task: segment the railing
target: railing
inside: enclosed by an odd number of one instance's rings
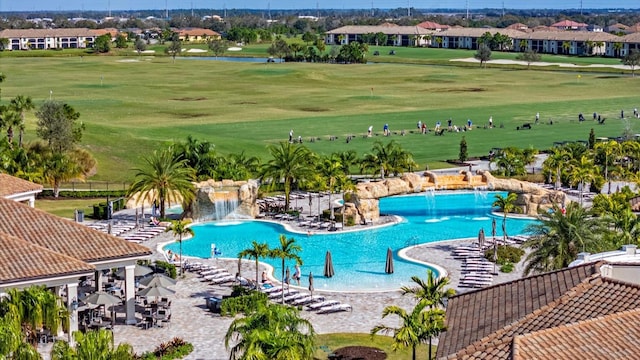
[[[60,188],[61,191],[98,191],[121,190],[128,190],[130,183],[124,182],[97,181],[88,181],[86,182],[65,182],[61,183]],[[44,190],[52,190],[54,189],[45,187]]]

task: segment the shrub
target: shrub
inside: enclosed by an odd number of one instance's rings
[[[61,198],[105,198],[108,196],[112,198],[126,197],[126,190],[111,190],[89,191],[83,190],[85,191],[60,191],[58,196]],[[38,197],[54,197],[53,190],[43,190]]]
[[[167,262],[163,261],[156,261],[155,264],[156,269],[158,269],[163,270],[167,275],[173,279],[176,279],[177,275],[177,271],[176,266]]]
[[[347,217],[346,222],[346,226],[355,226],[355,218],[353,217]]]
[[[508,263],[519,263],[521,258],[524,254],[524,250],[516,247],[506,245],[500,245],[497,249],[497,253],[498,259],[497,264],[504,265]],[[490,261],[494,262],[494,257],[493,259],[494,252],[493,248],[488,248],[490,249],[485,250],[484,256]]]
[[[146,352],[139,356],[136,356],[136,359],[143,360],[156,360],[158,359],[165,360],[182,359],[193,351],[193,345],[187,342],[180,338],[176,337],[168,342],[161,343],[155,348],[153,352]]]
[[[268,300],[267,294],[256,291],[251,291],[250,294],[236,297],[231,297],[223,299],[221,303],[221,316],[234,316],[239,313],[244,313],[246,314],[251,313],[262,307],[266,307]]]
[[[500,271],[504,273],[511,273],[514,269],[514,264],[509,262],[506,263],[500,267]]]

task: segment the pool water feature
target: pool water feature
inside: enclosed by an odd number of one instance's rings
[[[300,255],[303,260],[301,286],[307,287],[309,271],[314,274],[314,287],[319,290],[351,291],[382,290],[392,290],[411,284],[411,276],[426,277],[427,267],[398,257],[399,249],[414,245],[458,238],[476,238],[481,227],[490,237],[492,219],[496,219],[498,236],[502,236],[501,229],[502,218],[491,215],[491,205],[497,192],[489,192],[482,196],[471,192],[425,193],[380,199],[381,214],[400,216],[404,220],[394,225],[357,231],[342,231],[326,234],[312,234],[287,232],[281,224],[259,221],[210,222],[193,226],[195,237],[183,243],[183,255],[211,258],[211,243],[222,251],[221,258],[236,258],[239,252],[249,247],[252,240],[268,243],[270,248],[278,246],[280,233],[294,238],[302,248]],[[507,231],[509,235],[521,234],[526,226],[533,221],[528,219],[507,219]],[[323,271],[326,251],[331,251],[336,275],[331,278],[324,278]],[[394,255],[394,274],[384,273],[387,248],[392,248]],[[259,259],[274,267],[274,277],[281,278],[281,259]],[[178,251],[179,244],[173,243],[164,248]],[[293,271],[294,261],[287,261],[286,265]],[[255,274],[244,273],[244,277],[253,278]]]

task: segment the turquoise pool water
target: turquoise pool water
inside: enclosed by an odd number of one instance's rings
[[[445,194],[422,194],[384,198],[380,203],[381,213],[401,216],[405,221],[391,226],[354,232],[339,232],[323,235],[317,234],[310,236],[303,234],[287,232],[282,225],[262,221],[212,222],[193,226],[195,237],[183,243],[183,255],[210,258],[212,243],[222,252],[221,257],[235,258],[240,251],[249,247],[252,240],[268,243],[270,247],[278,246],[280,233],[295,238],[302,248],[301,256],[303,260],[301,286],[308,286],[308,275],[311,271],[314,276],[314,287],[318,289],[346,291],[351,290],[387,290],[410,284],[410,277],[416,275],[425,278],[427,267],[400,259],[397,255],[398,250],[408,246],[456,238],[477,237],[480,228],[484,228],[487,236],[491,236],[491,206],[496,192],[457,192]],[[520,234],[531,221],[526,219],[507,219],[507,230],[509,235]],[[336,275],[331,278],[323,277],[324,260],[326,251],[331,251]],[[386,251],[390,247],[394,253],[394,274],[385,274]],[[261,259],[275,268],[275,277],[279,279],[281,272],[281,260]],[[501,236],[501,218],[496,216],[498,236]],[[177,253],[179,245],[174,243],[166,246]],[[287,263],[293,273],[293,262]],[[253,279],[255,274],[242,274]]]

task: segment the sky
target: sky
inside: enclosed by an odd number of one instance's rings
[[[633,0],[500,0],[352,0],[348,1],[342,0],[163,0],[0,0],[0,12],[5,11],[71,10],[124,10],[165,9],[165,4],[168,9],[188,9],[193,8],[226,9],[303,9],[328,8],[340,9],[403,8],[409,6],[420,9],[441,8],[452,8],[465,9],[468,3],[469,8],[502,8],[521,9],[537,8],[542,9],[566,9],[595,8],[599,9],[616,8],[640,8],[640,3]]]

